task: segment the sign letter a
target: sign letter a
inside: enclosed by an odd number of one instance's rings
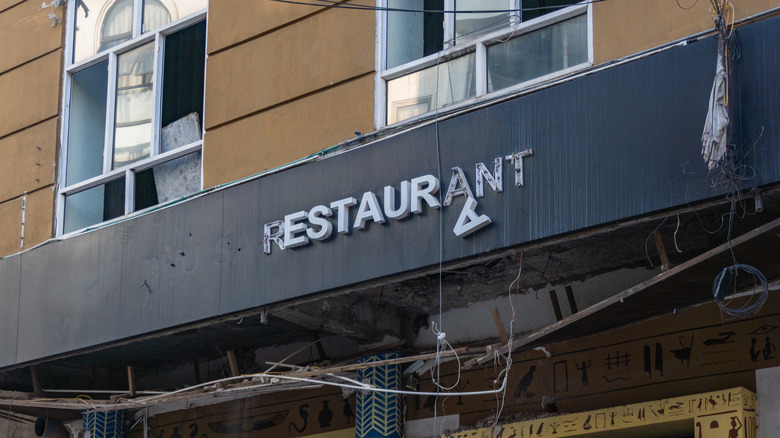
[[[464,237],[486,226],[492,222],[490,218],[484,214],[477,216],[476,212],[477,202],[473,197],[467,197],[466,201],[453,230],[456,236],[460,237]]]

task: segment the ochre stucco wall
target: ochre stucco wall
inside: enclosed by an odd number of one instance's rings
[[[218,0],[210,2],[209,55],[207,63],[204,159],[204,188],[242,178],[292,161],[354,137],[354,131],[368,132],[373,129],[374,12],[332,8],[327,9],[271,2],[250,2],[246,4],[237,0]]]
[[[0,258],[35,245],[51,237],[53,232],[56,171],[58,147],[60,101],[62,76],[62,56],[63,24],[53,25],[48,16],[50,12],[62,19],[65,7],[41,9],[41,1],[0,0],[0,154],[3,158],[0,162]]]
[[[593,4],[594,62],[598,64],[639,52],[704,31],[714,28],[713,15],[710,11],[711,5],[708,0],[631,0],[598,2]],[[751,16],[780,6],[780,0],[730,0],[737,19]],[[684,7],[689,9],[682,9],[678,4]]]

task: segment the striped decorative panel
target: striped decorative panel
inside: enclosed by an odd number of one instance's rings
[[[83,413],[84,433],[84,438],[122,438],[122,430],[123,411],[86,411]]]
[[[369,391],[357,391],[356,438],[401,438],[401,406],[402,400],[401,395]],[[357,374],[359,380],[381,388],[390,389],[401,389],[401,372],[400,365],[383,365],[360,370]],[[365,363],[376,362],[400,357],[398,353],[385,353],[361,359],[358,363]]]

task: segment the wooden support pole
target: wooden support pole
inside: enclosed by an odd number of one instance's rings
[[[572,286],[567,285],[565,288],[566,293],[570,309],[572,315],[578,312],[578,310],[575,299],[573,291],[571,287]]]
[[[313,342],[315,342],[315,346],[318,352],[321,361],[326,359],[326,354],[321,339],[317,331],[312,331],[311,337]]]
[[[657,229],[654,233],[655,244],[661,260],[661,271],[664,272],[669,269],[669,261],[668,256],[661,238],[660,232]]]
[[[492,314],[499,333],[501,339],[503,344],[508,344],[509,338],[507,334],[501,317],[498,308],[492,308]]]
[[[230,369],[231,375],[231,376],[235,377],[239,375],[239,372],[237,363],[234,351],[233,350],[229,350],[228,352],[227,350],[227,357]]]
[[[31,366],[30,369],[31,373],[31,377],[33,388],[33,393],[36,394],[41,394],[43,393],[38,376],[37,371],[35,366]]]
[[[557,297],[557,293],[555,289],[551,289],[549,292],[552,304],[552,305],[555,315],[557,321],[561,321],[563,319],[561,310],[559,302]]]
[[[137,395],[135,383],[134,371],[134,367],[132,366],[127,366],[127,373],[128,381],[129,395],[130,397],[134,397]]]
[[[193,367],[195,378],[196,384],[201,384],[202,380],[199,367],[199,362],[198,358],[193,358],[192,363],[193,361]]]

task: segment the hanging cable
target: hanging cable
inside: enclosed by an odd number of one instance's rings
[[[768,297],[769,290],[768,283],[764,275],[756,268],[752,266],[744,264],[735,264],[725,268],[715,277],[712,290],[713,297],[720,308],[723,312],[736,318],[746,318],[756,314],[762,308]],[[736,279],[740,270],[745,272],[753,276],[754,283],[753,288],[746,302],[739,307],[733,309],[728,306],[736,297],[736,293],[737,283]],[[729,288],[733,282],[733,293],[728,297],[726,296]],[[756,293],[759,286],[760,290]]]
[[[524,8],[506,9],[474,10],[458,10],[418,9],[396,8],[371,6],[367,5],[349,4],[333,0],[313,0],[307,1],[285,0],[271,0],[275,2],[307,6],[326,7],[338,9],[344,9],[374,11],[398,12],[419,13],[456,13],[471,14],[494,13],[506,13],[530,11],[534,11],[553,10],[565,8],[574,5],[578,5],[593,4],[603,2],[608,0],[592,0],[580,2],[572,4],[556,5]]]

